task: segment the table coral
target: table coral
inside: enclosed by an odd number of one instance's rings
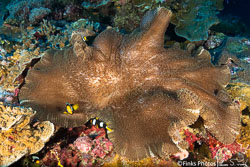
[[[54,125],[48,121],[41,122],[34,127],[29,125],[31,117],[36,113],[30,108],[13,107],[9,106],[4,106],[1,102],[0,107],[0,126],[1,130],[0,137],[0,143],[1,141],[0,150],[1,153],[0,158],[0,166],[7,166],[15,162],[19,159],[25,155],[29,154],[33,154],[38,152],[44,147],[44,143],[47,142],[54,132]]]
[[[240,113],[238,104],[233,101],[224,89],[230,80],[230,71],[226,65],[216,66],[212,65],[209,52],[200,47],[192,57],[189,52],[176,48],[164,49],[164,35],[173,13],[165,8],[158,8],[146,13],[141,22],[140,27],[130,34],[123,35],[111,29],[107,29],[96,37],[92,46],[88,46],[80,34],[73,34],[71,41],[73,46],[62,50],[48,50],[37,64],[29,70],[24,85],[20,88],[19,99],[21,105],[30,106],[38,112],[35,116],[42,120],[49,120],[58,125],[68,127],[78,126],[97,116],[105,122],[109,122],[109,126],[113,131],[107,135],[114,145],[115,151],[119,154],[133,160],[156,156],[160,157],[185,150],[186,143],[180,136],[179,131],[183,128],[194,123],[200,115],[203,119],[203,124],[211,134],[224,144],[232,144],[240,130]],[[79,108],[72,115],[64,113],[66,103],[79,104]]]
[[[175,18],[174,18],[173,22],[176,26],[175,30],[176,34],[185,38],[191,41],[195,41],[206,40],[208,37],[208,29],[213,25],[219,22],[217,17],[216,16],[218,13],[217,7],[218,7],[217,3],[223,3],[223,1],[222,0],[218,1],[212,0],[205,1],[201,0],[194,1],[190,0],[185,0],[178,4],[179,8],[175,14]]]
[[[22,122],[25,117],[30,117],[34,115],[35,113],[32,109],[16,108],[14,108],[10,106],[4,106],[3,103],[0,103],[0,124],[1,130],[9,130],[11,127],[19,122]]]

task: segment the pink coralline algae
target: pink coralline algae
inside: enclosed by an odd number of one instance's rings
[[[71,167],[78,166],[91,166],[96,165],[98,166],[103,164],[105,158],[110,156],[112,152],[113,148],[113,144],[106,138],[105,139],[106,134],[104,129],[95,127],[96,126],[92,126],[91,128],[81,131],[74,129],[70,129],[69,132],[78,136],[74,142],[70,144],[66,144],[66,146],[62,148],[63,142],[59,142],[53,146],[51,150],[46,154],[42,161],[43,165],[48,166],[54,165],[71,166]]]
[[[208,139],[205,140],[205,141],[209,146],[210,150],[212,154],[212,157],[217,160],[217,161],[221,163],[228,160],[229,159],[235,154],[240,152],[243,153],[246,151],[246,150],[241,147],[241,145],[236,142],[233,143],[228,145],[225,145],[220,142],[213,137],[209,134],[208,135]]]
[[[91,150],[92,144],[92,140],[87,136],[82,136],[84,137],[80,137],[75,140],[74,145],[79,150],[83,153],[87,153]]]
[[[112,151],[113,147],[112,143],[106,138],[100,138],[96,139],[93,141],[95,146],[91,153],[92,156],[96,158],[98,157],[103,159],[104,158],[105,158],[108,153]]]
[[[207,144],[212,155],[212,158],[216,160],[217,162],[222,163],[232,158],[233,155],[237,153],[244,153],[246,150],[239,144],[236,141],[231,144],[227,145],[223,144],[216,139],[208,133],[206,137],[202,136],[198,136],[187,129],[185,131],[184,129],[185,141],[187,141],[188,142],[190,151],[191,150],[194,150],[194,142],[203,143]]]

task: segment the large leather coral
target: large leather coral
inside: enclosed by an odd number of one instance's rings
[[[82,125],[92,117],[98,116],[103,120],[109,122],[113,132],[109,136],[115,147],[115,151],[122,155],[132,159],[140,159],[152,155],[162,156],[166,154],[175,153],[186,147],[179,135],[179,130],[194,123],[199,116],[203,118],[205,127],[220,141],[224,143],[232,143],[239,131],[240,125],[240,113],[238,107],[224,90],[230,79],[230,73],[227,65],[215,66],[210,63],[210,54],[201,47],[193,57],[189,52],[175,48],[164,49],[164,34],[171,18],[172,13],[163,7],[146,13],[141,22],[140,28],[128,35],[123,35],[111,29],[106,30],[97,36],[92,47],[86,44],[79,33],[72,34],[72,46],[64,50],[51,50],[45,53],[40,60],[28,73],[25,84],[20,91],[19,99],[21,104],[32,107],[38,112],[37,117],[42,120],[48,120],[60,126],[70,127]],[[79,105],[79,109],[71,115],[64,113],[66,102]]]

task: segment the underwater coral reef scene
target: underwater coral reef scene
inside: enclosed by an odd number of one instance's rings
[[[35,167],[89,167],[93,166],[116,167],[152,167],[156,166],[169,167],[246,167],[250,166],[250,18],[250,0],[0,0],[0,167],[12,166]]]

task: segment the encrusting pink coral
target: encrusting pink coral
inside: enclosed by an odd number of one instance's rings
[[[208,146],[210,153],[211,151],[212,158],[216,160],[217,162],[222,163],[226,161],[231,158],[232,158],[233,155],[237,153],[245,153],[246,149],[241,146],[242,145],[236,142],[236,141],[231,144],[224,144],[219,141],[212,136],[208,133],[207,132],[206,137],[204,136],[200,136],[197,134],[193,133],[187,129],[184,130],[185,141],[187,141],[189,145],[189,149],[192,150],[194,149],[194,144],[195,142],[204,143]]]
[[[94,165],[99,166],[105,162],[103,159],[110,156],[113,150],[113,145],[105,136],[105,130],[103,134],[98,132],[103,132],[103,128],[98,128],[94,126],[88,129],[83,128],[71,129],[69,133],[74,136],[78,136],[73,143],[66,144],[63,141],[56,144],[48,151],[42,161],[42,164],[46,166],[51,166],[60,164],[64,166],[69,166],[73,167],[78,166],[92,166]]]
[[[74,144],[77,148],[78,149],[83,153],[88,153],[91,149],[92,145],[91,142],[92,142],[90,138],[88,136],[85,136],[77,138],[74,142]]]

